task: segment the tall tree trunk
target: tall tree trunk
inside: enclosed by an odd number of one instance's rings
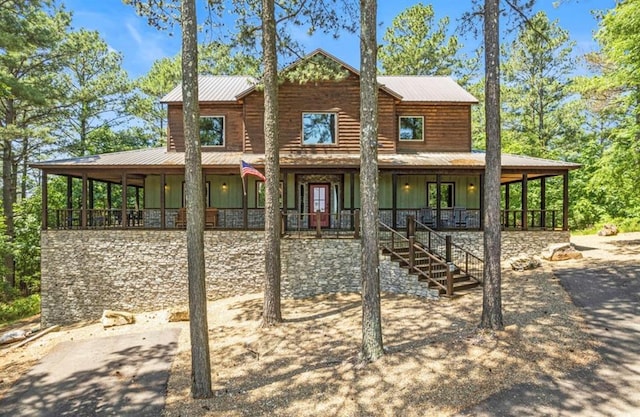
[[[20,181],[20,199],[22,200],[26,198],[27,194],[27,188],[29,176],[28,175],[29,151],[29,140],[25,137],[22,142],[22,147],[21,154],[19,159],[21,164]]]
[[[12,171],[14,165],[13,161],[12,142],[10,139],[4,139],[2,151],[2,172],[3,188],[2,192],[3,200],[3,212],[5,224],[5,234],[9,243],[12,244],[15,236],[14,223],[13,208],[15,189],[14,174]],[[11,251],[9,251],[4,255],[5,282],[12,287],[15,286],[15,260]],[[15,114],[12,100],[8,100],[6,113],[5,126],[15,125]]]
[[[209,349],[204,254],[204,188],[201,163],[201,152],[199,140],[198,75],[197,56],[197,24],[195,8],[195,0],[183,0],[181,12],[182,24],[182,75],[183,115],[185,146],[185,182],[187,206],[187,226],[186,231],[188,266],[188,280],[192,368],[192,384],[191,391],[193,398],[208,398],[212,396],[211,383],[210,353]]]
[[[360,109],[361,137],[360,141],[361,152],[360,186],[362,217],[361,269],[362,291],[362,330],[363,336],[361,356],[363,361],[374,361],[384,354],[382,337],[380,295],[378,232],[378,163],[377,159],[378,113],[378,89],[376,77],[377,54],[376,21],[377,0],[360,0],[361,26],[361,44]]]
[[[486,81],[485,86],[486,150],[484,197],[484,256],[485,260],[483,298],[483,306],[480,327],[498,330],[503,328],[503,321],[501,301],[501,234],[500,211],[501,144],[500,129],[499,32],[499,0],[485,0],[484,18],[485,72]]]
[[[276,27],[274,5],[274,0],[263,0],[262,12],[264,81],[264,121],[266,189],[265,198],[265,283],[263,313],[263,326],[270,326],[282,321],[281,310],[281,292],[280,283],[281,275],[279,193],[279,151],[278,110],[278,85],[276,39]]]

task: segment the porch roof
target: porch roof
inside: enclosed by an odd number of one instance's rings
[[[45,161],[31,164],[31,166],[54,174],[75,175],[86,171],[111,170],[125,170],[139,173],[165,171],[176,171],[184,168],[185,160],[185,152],[168,151],[162,147],[56,160]],[[379,168],[398,172],[424,170],[422,169],[456,171],[478,171],[483,169],[485,164],[485,152],[431,152],[384,154],[378,154]],[[579,168],[580,164],[509,154],[502,154],[503,183],[522,178],[518,173],[530,172],[532,177],[553,174]],[[356,153],[304,154],[280,153],[280,167],[286,169],[358,169],[360,165],[360,155]],[[204,169],[213,169],[230,172],[238,171],[241,159],[259,168],[264,168],[265,154],[253,154],[238,152],[202,152],[202,165]]]

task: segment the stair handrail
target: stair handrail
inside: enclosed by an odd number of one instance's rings
[[[426,279],[432,284],[444,290],[448,295],[452,295],[453,291],[453,275],[447,262],[439,258],[428,251],[418,242],[416,242],[414,237],[406,237],[383,222],[379,219],[379,224],[382,228],[391,234],[391,245],[387,245],[380,241],[380,245],[389,252],[407,264],[410,272],[415,272]],[[415,252],[417,251],[426,255],[429,260],[429,269],[431,269],[432,263],[445,267],[447,272],[447,286],[434,279],[431,275],[426,273],[420,269],[415,267]],[[396,241],[406,243],[402,247],[406,247],[410,250],[408,257],[397,251]]]
[[[478,256],[475,255],[463,247],[454,243],[447,239],[448,235],[444,235],[432,229],[426,225],[415,219],[412,221],[414,222],[428,233],[428,238],[426,243],[421,241],[416,238],[416,244],[426,246],[426,250],[439,256],[448,262],[452,262],[450,253],[454,248],[464,254],[464,262],[461,262],[462,266],[456,262],[456,266],[467,275],[475,279],[479,282],[483,282],[483,278],[484,260]],[[445,250],[444,254],[439,251],[437,246],[432,246],[432,235],[444,242]],[[479,267],[470,268],[469,265],[479,265]],[[417,226],[412,229],[418,230]]]

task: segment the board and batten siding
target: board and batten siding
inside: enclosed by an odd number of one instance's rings
[[[207,150],[218,151],[242,152],[243,148],[243,135],[244,129],[242,117],[243,113],[243,107],[241,103],[200,103],[200,116],[223,116],[225,119],[225,146],[221,147],[203,147],[201,151],[206,152]],[[182,105],[170,104],[168,111],[168,150],[173,151],[184,152],[185,148],[183,122],[182,109]]]

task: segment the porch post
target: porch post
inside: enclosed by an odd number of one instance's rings
[[[108,181],[107,186],[107,207],[106,221],[109,226],[114,225],[114,214],[112,211],[112,183]]]
[[[94,182],[92,179],[89,179],[88,182],[88,208],[91,210],[95,208],[94,184]]]
[[[397,228],[397,189],[398,177],[396,173],[392,173],[392,227],[395,231]]]
[[[65,219],[67,223],[67,228],[73,228],[73,215],[74,217],[73,210],[73,177],[67,175],[67,207]]]
[[[563,174],[563,231],[569,230],[568,222],[569,212],[569,173],[568,171]]]
[[[528,174],[524,172],[522,179],[521,196],[522,218],[522,230],[528,230]]]
[[[484,230],[484,174],[480,174],[479,181],[479,199],[480,197],[479,207],[480,211],[479,216],[479,226],[480,230]]]
[[[510,195],[510,183],[506,183],[505,186],[505,203],[504,216],[503,223],[504,221],[503,228],[506,228],[505,229],[509,227],[509,223]]]
[[[88,192],[87,185],[88,180],[87,179],[87,174],[85,171],[82,175],[82,185],[81,208],[81,228],[86,230],[87,226],[87,196]]]
[[[355,172],[352,171],[350,174],[350,202],[352,218],[353,218],[354,213],[355,209]],[[356,227],[355,223],[353,226]]]
[[[543,230],[546,230],[546,177],[543,176],[540,181],[541,181],[540,185],[541,189],[540,214],[540,225]]]
[[[121,219],[121,227],[125,230],[128,226],[127,200],[127,191],[128,187],[127,180],[127,173],[123,171],[122,176],[122,196]]]
[[[166,226],[166,212],[165,208],[166,204],[166,177],[165,173],[161,173],[160,176],[160,228],[165,230]]]
[[[242,199],[243,219],[243,229],[246,230],[248,229],[248,200],[247,193],[243,191]],[[249,184],[247,179],[246,187],[248,188]],[[242,182],[243,181],[245,180],[241,178]]]
[[[41,226],[42,230],[48,230],[48,177],[47,173],[43,171],[41,179],[42,209],[41,216],[42,214],[41,221]]]
[[[441,227],[441,176],[440,174],[436,174],[436,186],[437,190],[436,195],[436,221],[435,223],[438,229],[442,228]]]

